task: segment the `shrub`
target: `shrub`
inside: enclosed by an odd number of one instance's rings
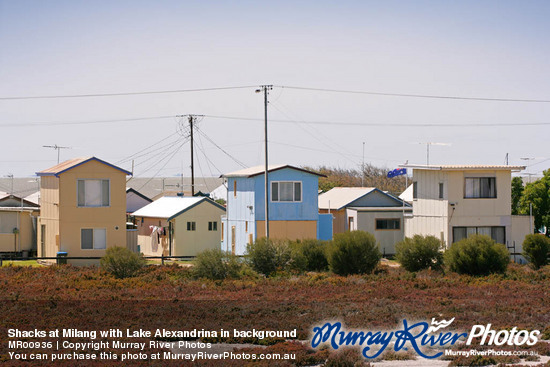
[[[265,275],[268,276],[279,270],[284,270],[289,267],[291,259],[291,250],[288,241],[268,239],[264,237],[256,240],[253,244],[248,244],[247,249],[248,261],[253,270]]]
[[[205,278],[215,280],[220,280],[228,278],[234,279],[238,279],[244,276],[246,272],[245,266],[237,256],[231,254],[218,249],[210,249],[199,253],[195,259],[195,265],[193,269],[194,275],[199,278]]]
[[[523,244],[523,254],[526,258],[532,265],[535,269],[539,269],[539,268],[548,264],[548,259],[550,255],[550,239],[542,234],[530,234],[525,237]]]
[[[330,269],[335,273],[339,275],[360,274],[372,272],[381,259],[381,254],[378,248],[375,237],[371,234],[363,231],[352,231],[350,232],[340,233],[335,235],[329,253],[328,261],[330,265]]]
[[[406,238],[402,241],[396,244],[396,259],[407,271],[414,272],[424,269],[430,268],[437,269],[441,268],[443,260],[443,254],[440,250],[441,246],[441,241],[433,236],[426,236],[416,235],[412,238]]]
[[[326,252],[327,242],[313,239],[307,239],[300,242],[294,242],[291,244],[292,252],[292,267],[297,270],[304,271],[324,271],[328,269],[328,262]]]
[[[484,235],[474,235],[451,245],[444,255],[444,261],[449,270],[462,274],[476,275],[487,275],[493,273],[504,273],[510,260],[509,253],[505,246],[497,243],[488,236]]]
[[[124,247],[110,247],[106,250],[106,254],[100,259],[100,266],[105,270],[120,279],[135,276],[142,268],[146,264],[146,260],[139,254],[135,253]]]

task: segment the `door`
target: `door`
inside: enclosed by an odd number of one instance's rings
[[[41,227],[41,235],[40,246],[41,252],[40,256],[42,257],[46,256],[45,251],[45,245],[46,229],[46,225],[42,224]]]
[[[233,226],[231,228],[231,246],[232,250],[231,250],[233,255],[235,255],[236,251],[236,228],[237,227]]]

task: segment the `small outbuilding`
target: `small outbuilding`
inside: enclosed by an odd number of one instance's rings
[[[134,216],[138,231],[138,241],[139,251],[146,256],[195,256],[206,249],[219,249],[221,238],[221,216],[225,214],[225,208],[207,197],[177,197],[163,197],[134,212]]]
[[[330,213],[334,216],[333,229],[335,234],[347,231],[362,230],[373,234],[380,246],[380,250],[384,256],[390,256],[395,254],[395,244],[404,239],[404,216],[412,212],[412,207],[404,201],[388,193],[373,187],[364,188],[358,187],[336,187],[319,196],[319,212],[324,213]]]

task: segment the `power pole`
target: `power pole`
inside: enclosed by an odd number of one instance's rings
[[[61,163],[60,162],[60,150],[63,149],[72,149],[69,147],[59,146],[56,144],[54,145],[45,145],[42,147],[51,148],[57,150],[57,164]]]
[[[191,155],[191,193],[193,197],[195,193],[194,176],[194,151],[193,149],[194,147],[193,128],[194,116],[189,114],[188,118],[190,127],[190,137],[191,151],[190,149]]]
[[[363,142],[362,145],[363,148],[362,153],[362,164],[361,181],[361,187],[364,187],[364,164],[365,166],[364,160],[365,142]]]
[[[264,134],[265,156],[265,170],[264,174],[265,178],[265,234],[267,239],[269,239],[269,212],[268,208],[269,202],[269,192],[268,169],[268,92],[274,87],[271,85],[262,85],[260,89],[256,90],[257,94],[263,91],[264,95]]]

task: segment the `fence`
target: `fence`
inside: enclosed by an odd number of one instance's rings
[[[67,260],[100,260],[102,257],[73,257],[67,256],[45,257],[26,257],[8,256],[0,256],[0,267],[3,261],[10,261],[33,260],[56,260],[56,264],[65,264]],[[147,260],[160,259],[163,266],[165,261],[173,259],[187,260],[191,260],[195,258],[195,256],[144,256],[143,258]]]

